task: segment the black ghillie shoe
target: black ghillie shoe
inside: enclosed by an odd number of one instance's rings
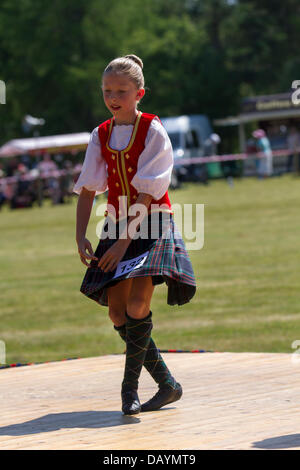
[[[122,410],[125,415],[131,415],[138,414],[141,410],[141,406],[137,392],[133,390],[134,391],[129,391],[123,392],[121,393],[122,401]]]
[[[182,389],[181,385],[177,383],[177,389],[167,388],[162,388],[146,403],[142,404],[141,409],[142,412],[151,411],[155,411],[166,405],[176,401],[180,399],[182,395]]]

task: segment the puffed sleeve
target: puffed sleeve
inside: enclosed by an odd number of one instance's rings
[[[104,159],[101,154],[101,148],[99,140],[98,132],[98,128],[95,128],[92,132],[90,138],[82,168],[80,175],[76,183],[73,188],[73,192],[80,194],[83,187],[90,191],[96,191],[96,195],[103,193],[107,190],[107,174],[106,163]]]
[[[155,200],[159,200],[167,191],[170,183],[173,166],[173,152],[171,143],[168,134],[158,119],[155,118],[151,123],[145,142],[145,148],[139,157],[137,171],[130,183],[135,187],[138,192],[143,192],[151,195]]]

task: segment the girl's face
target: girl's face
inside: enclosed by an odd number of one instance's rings
[[[144,95],[146,91],[142,88],[138,89],[133,81],[123,74],[108,73],[103,76],[102,88],[104,101],[106,106],[115,118],[116,124],[133,124],[135,120],[137,112],[137,104]]]

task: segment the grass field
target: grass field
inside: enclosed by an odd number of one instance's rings
[[[166,305],[166,285],[157,286],[152,304],[154,322],[153,337],[160,349],[200,349],[221,351],[293,352],[291,345],[294,340],[300,340],[300,302],[299,298],[300,276],[299,268],[300,236],[300,218],[299,209],[300,179],[289,175],[262,181],[253,178],[236,180],[232,188],[223,180],[214,181],[208,186],[187,184],[181,189],[169,192],[172,202],[205,204],[205,239],[203,249],[190,252],[198,286],[197,293],[190,303],[180,307]],[[10,211],[6,209],[0,212],[1,230],[0,258],[1,264],[0,318],[1,322],[0,339],[6,343],[6,363],[56,360],[71,357],[85,357],[124,352],[124,344],[113,329],[105,308],[82,295],[79,290],[85,268],[79,261],[75,239],[75,216],[77,195],[73,196],[72,203],[54,207],[47,202],[40,208]],[[96,227],[98,221],[95,204],[87,235],[95,248],[97,242]],[[97,203],[105,201],[99,197]]]

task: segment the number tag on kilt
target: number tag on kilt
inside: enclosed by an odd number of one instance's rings
[[[116,278],[124,274],[126,274],[142,266],[144,263],[149,253],[149,251],[148,251],[144,253],[135,258],[130,259],[125,261],[120,261],[116,269],[116,270],[115,274],[112,279]]]

